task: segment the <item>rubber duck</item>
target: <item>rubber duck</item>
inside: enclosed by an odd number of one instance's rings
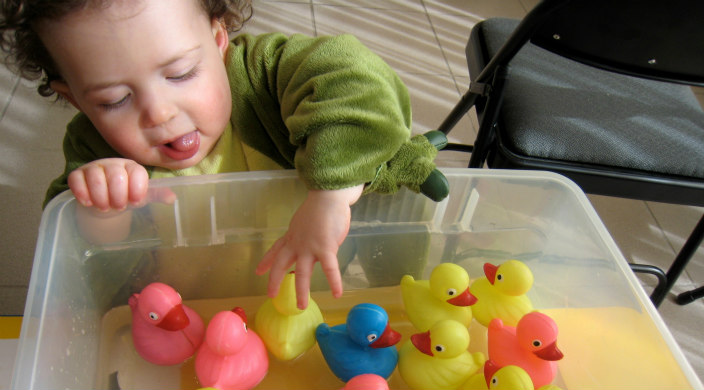
[[[428,331],[412,335],[410,339],[404,343],[399,352],[399,373],[411,389],[442,389],[454,390],[481,368],[486,359],[482,352],[470,353],[467,349],[471,340],[466,325],[453,320],[441,320],[433,325]]]
[[[469,276],[465,269],[453,263],[441,263],[434,268],[428,280],[415,280],[411,275],[405,275],[401,280],[401,288],[405,311],[414,327],[422,332],[427,331],[435,322],[445,319],[452,319],[469,327],[472,319],[472,310],[471,306],[478,300],[469,292]]]
[[[525,370],[515,365],[511,365],[500,367],[492,360],[488,360],[485,364],[483,369],[478,373],[473,375],[465,384],[458,388],[458,390],[534,390],[533,382]],[[542,386],[537,390],[560,390],[559,386],[551,385]],[[489,377],[489,380],[484,379]]]
[[[387,380],[379,375],[373,374],[361,374],[350,379],[345,385],[342,390],[389,390],[389,386]]]
[[[191,357],[202,343],[205,330],[202,319],[194,310],[183,304],[180,294],[170,286],[163,283],[156,282],[148,285],[139,293],[134,294],[127,300],[132,314],[132,339],[136,350],[143,359],[158,365],[174,365],[179,364]]]
[[[205,340],[199,349],[195,361],[195,367],[196,375],[200,384],[205,387],[212,387],[222,390],[244,390],[253,388],[263,379],[268,370],[268,356],[264,343],[254,331],[248,328],[246,314],[242,308],[237,307],[230,311],[222,311],[217,313],[209,323],[206,331]]]
[[[523,316],[515,327],[504,325],[501,319],[493,319],[490,323],[488,329],[488,349],[489,359],[494,361],[499,366],[517,365],[525,370],[530,376],[535,387],[549,385],[553,380],[557,372],[557,365],[556,361],[562,359],[563,355],[556,343],[558,331],[556,323],[548,315],[534,311]]]
[[[470,287],[470,292],[477,298],[477,302],[471,307],[474,318],[484,326],[488,326],[493,318],[500,318],[504,324],[515,327],[521,317],[533,310],[533,304],[525,294],[531,289],[534,280],[532,272],[523,262],[516,260],[509,260],[498,266],[488,263],[483,266],[485,276],[474,281]]]
[[[266,300],[259,309],[256,314],[254,327],[268,349],[277,359],[285,361],[292,360],[307,351],[316,344],[315,333],[317,326],[323,322],[323,316],[316,302],[309,298],[307,307],[304,311],[297,307],[295,284],[295,275],[292,271],[284,277],[277,296]]]
[[[483,369],[479,373],[475,374],[462,386],[457,390],[534,390],[533,382],[525,370],[515,365],[511,365],[500,367],[492,360],[488,360],[485,364]],[[536,390],[562,390],[557,386],[551,384],[542,386]],[[489,380],[484,379],[489,377]]]
[[[386,311],[378,305],[367,303],[355,305],[348,313],[346,323],[331,327],[324,323],[320,324],[316,330],[316,338],[324,358],[332,372],[345,383],[357,375],[366,374],[375,374],[388,379],[395,368],[398,360],[398,352],[394,346],[400,339],[401,335],[390,327]]]

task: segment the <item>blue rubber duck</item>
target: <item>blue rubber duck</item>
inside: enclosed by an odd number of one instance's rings
[[[397,365],[398,353],[394,345],[400,340],[401,335],[390,327],[388,315],[384,309],[378,305],[367,303],[355,305],[349,312],[345,323],[331,327],[324,323],[317,326],[316,333],[316,339],[324,357],[331,371],[339,378],[345,382],[358,375],[365,374],[374,374],[387,378],[391,375]]]

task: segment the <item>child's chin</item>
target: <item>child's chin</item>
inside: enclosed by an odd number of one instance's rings
[[[185,169],[190,168],[200,163],[203,157],[198,154],[196,155],[184,160],[180,160],[166,159],[160,164],[157,165],[163,169],[172,170],[181,170]]]

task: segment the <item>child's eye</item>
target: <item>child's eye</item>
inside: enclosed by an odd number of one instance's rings
[[[198,75],[199,69],[198,67],[194,67],[187,71],[187,72],[180,75],[175,76],[167,77],[168,80],[175,81],[186,81],[191,79]]]
[[[124,105],[126,103],[127,103],[131,95],[127,94],[121,99],[117,101],[110,103],[103,103],[99,106],[108,111],[117,109]]]

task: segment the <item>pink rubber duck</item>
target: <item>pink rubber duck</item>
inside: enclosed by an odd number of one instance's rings
[[[173,365],[181,363],[193,355],[202,342],[205,330],[201,317],[192,309],[182,304],[181,296],[171,287],[163,283],[154,282],[148,285],[139,293],[135,293],[129,298],[128,303],[132,312],[132,337],[135,348],[141,357],[152,363],[160,365]]]
[[[253,388],[263,379],[267,372],[269,363],[266,349],[263,342],[255,332],[247,327],[245,311],[241,308],[237,307],[230,311],[223,311],[216,314],[212,319],[207,327],[205,339],[196,356],[195,367],[197,378],[202,386],[216,388],[220,390],[244,390]]]
[[[532,380],[535,388],[550,384],[556,376],[557,370],[557,365],[556,361],[562,359],[563,355],[556,345],[558,330],[556,323],[548,315],[534,311],[523,316],[518,322],[517,327],[505,326],[501,319],[494,319],[490,322],[488,332],[488,349],[489,359],[500,367],[514,365],[521,367],[528,373]]]
[[[387,381],[384,377],[374,374],[361,374],[350,379],[345,385],[342,390],[389,390],[389,386]]]

